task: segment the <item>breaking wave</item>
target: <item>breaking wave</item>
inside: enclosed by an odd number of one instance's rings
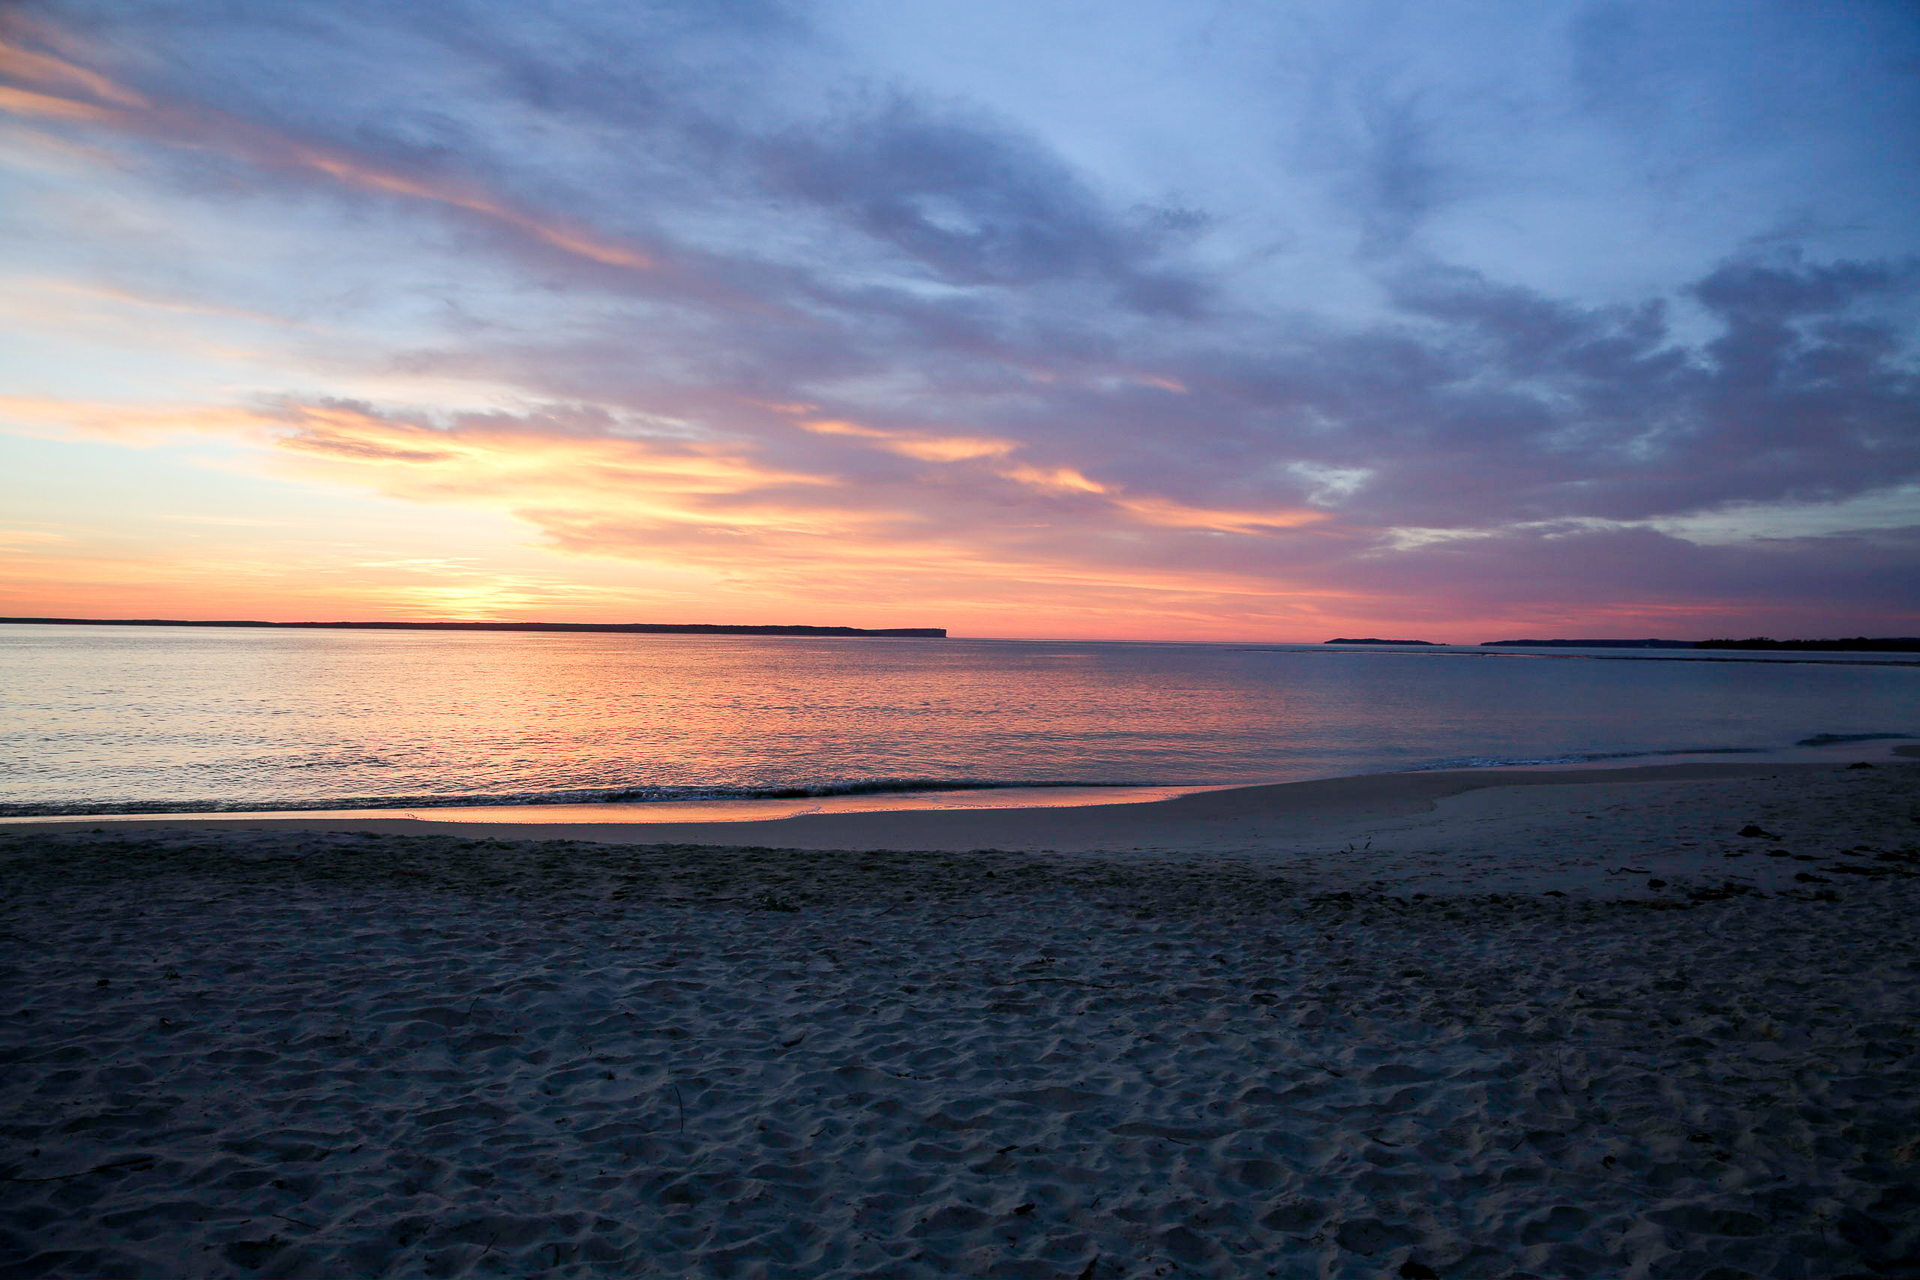
[[[1570,753],[1539,756],[1501,756],[1479,755],[1448,758],[1410,767],[1407,772],[1583,763],[1683,755],[1707,755],[1759,754],[1762,749],[1749,747],[1699,747],[1693,748],[1638,751]]]
[[[108,815],[325,811],[347,809],[388,809],[770,800],[904,793],[978,791],[1024,788],[1117,788],[1162,785],[1148,782],[884,778],[847,780],[800,785],[733,786],[706,785],[593,788],[482,794],[250,798],[241,800],[115,801],[74,801],[0,804],[0,817],[40,817]]]

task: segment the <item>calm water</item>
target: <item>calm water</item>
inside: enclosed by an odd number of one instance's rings
[[[1080,784],[1176,785],[1257,782],[1474,763],[1580,759],[1655,752],[1776,750],[1817,734],[1920,733],[1920,666],[1746,662],[1211,645],[478,633],[332,632],[0,625],[0,814],[676,799],[933,787]]]

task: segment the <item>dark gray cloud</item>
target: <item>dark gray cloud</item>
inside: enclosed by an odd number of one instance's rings
[[[1872,630],[1873,620],[1910,619],[1920,603],[1913,567],[1920,554],[1920,526],[1728,545],[1702,544],[1644,528],[1519,530],[1467,543],[1427,545],[1390,558],[1360,557],[1327,566],[1326,581],[1378,591],[1389,598],[1424,601],[1431,616],[1523,617],[1551,601],[1564,609],[1585,602],[1607,602],[1616,614],[1609,633],[1630,634],[1636,615],[1644,633],[1699,636],[1745,625],[1742,635],[1771,630],[1780,635]]]

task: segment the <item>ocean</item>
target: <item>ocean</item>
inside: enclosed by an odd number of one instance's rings
[[[1402,649],[1292,645],[815,638],[553,633],[356,632],[0,624],[0,816],[619,803],[697,805],[832,796],[969,796],[969,803],[1012,802],[1033,787],[1110,794],[1449,767],[1776,752],[1807,742],[1920,734],[1920,662],[1884,655],[1768,655],[1694,651]]]

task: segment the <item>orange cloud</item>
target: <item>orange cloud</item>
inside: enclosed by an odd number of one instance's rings
[[[924,461],[953,462],[979,458],[1001,456],[1011,451],[1014,446],[1005,441],[981,437],[932,437],[928,438],[896,438],[883,446],[897,453]]]
[[[1035,488],[1067,492],[1075,491],[1096,494],[1107,494],[1107,487],[1086,477],[1076,470],[1064,467],[1046,468],[1020,465],[1007,468],[1000,473],[1005,477]]]
[[[770,467],[756,461],[742,446],[547,429],[512,418],[474,415],[441,429],[338,406],[293,406],[280,411],[276,444],[299,459],[294,469],[416,500],[503,506],[539,523],[541,511],[584,511],[634,527],[673,525],[726,526],[744,530],[816,529],[830,524],[843,532],[867,522],[859,512],[836,511],[831,521],[791,500],[791,490],[833,485],[830,477]]]
[[[1043,468],[1021,465],[1002,470],[1001,475],[1030,487],[1061,493],[1084,493],[1105,498],[1113,505],[1146,524],[1167,528],[1254,535],[1281,529],[1295,528],[1328,519],[1327,512],[1304,508],[1290,508],[1265,511],[1242,511],[1195,507],[1157,496],[1127,494],[1124,490],[1095,481],[1069,467]]]
[[[1292,617],[1339,593],[1292,591],[1265,567],[1242,569],[1204,544],[1167,541],[1203,533],[1262,538],[1326,516],[1323,512],[1214,511],[1122,489],[1066,467],[988,466],[851,484],[831,474],[771,462],[751,441],[644,436],[599,411],[563,409],[533,415],[467,414],[434,424],[340,403],[244,407],[142,406],[0,397],[0,418],[132,442],[186,432],[236,435],[267,449],[274,471],[418,503],[506,513],[540,531],[546,551],[628,565],[650,580],[705,580],[712,590],[671,596],[693,615],[726,598],[761,611],[780,600],[786,612],[844,605],[863,618],[936,608],[942,622],[971,617],[976,634],[1203,634],[1223,618]],[[219,599],[245,599],[246,584],[291,601],[326,588],[380,616],[509,616],[553,608],[572,597],[534,597],[439,560],[361,559],[298,587],[237,541],[224,570],[184,548],[163,576],[175,591],[220,580]],[[915,446],[964,437],[917,437],[821,418],[806,425],[813,434]],[[24,539],[15,546],[30,556],[61,556],[65,573],[80,574],[74,555]],[[125,563],[97,567],[102,592],[129,579]],[[42,582],[31,594],[73,600]],[[335,555],[301,552],[314,565]]]
[[[816,434],[856,437],[866,439],[886,439],[890,437],[890,432],[840,420],[815,420],[800,423],[803,428]]]
[[[347,184],[367,190],[445,204],[501,221],[564,251],[608,265],[644,270],[654,268],[654,260],[644,253],[511,208],[470,185],[448,180],[434,181],[393,171],[333,152],[306,145],[294,145],[286,152],[293,160]]]
[[[1063,494],[1079,493],[1105,498],[1111,506],[1140,522],[1158,527],[1256,535],[1274,530],[1295,528],[1328,519],[1326,512],[1305,507],[1255,511],[1192,507],[1164,497],[1130,494],[1087,477],[1075,468],[1012,464],[998,470],[1000,476],[1031,488]],[[800,425],[811,433],[871,440],[880,448],[925,461],[948,462],[1004,457],[1021,447],[1014,442],[990,437],[942,437],[888,430],[834,418],[801,421]]]
[[[50,54],[29,49],[0,38],[0,74],[44,85],[76,86],[95,97],[124,106],[146,106],[148,101],[144,97],[91,70]]]
[[[337,406],[300,406],[283,411],[289,429],[275,435],[281,448],[303,458],[298,468],[414,499],[504,505],[576,551],[644,555],[673,526],[756,537],[755,554],[784,558],[766,539],[799,537],[802,558],[850,562],[938,563],[944,573],[964,572],[970,562],[982,578],[1002,578],[1015,568],[991,550],[997,537],[973,529],[964,511],[949,512],[956,533],[924,540],[912,530],[937,519],[912,487],[850,493],[832,476],[771,467],[737,444],[653,440],[591,432],[563,433],[508,418],[471,418],[448,428],[431,427]],[[1088,495],[1098,502],[1081,520],[1087,528],[1149,526],[1153,528],[1257,536],[1328,520],[1328,513],[1314,509],[1238,510],[1203,508],[1103,485],[1071,469],[1013,468],[1004,474],[1031,486]],[[979,456],[935,439],[899,439],[898,434],[836,420],[804,424],[816,433],[875,439],[883,446],[924,445],[939,462]],[[1051,575],[1038,554],[1020,573]],[[869,545],[843,541],[828,549],[811,543],[856,537],[875,538]],[[1169,580],[1192,584],[1185,571]]]
[[[799,424],[805,429],[816,434],[844,436],[871,440],[884,450],[923,461],[954,462],[980,458],[1004,456],[1019,447],[1013,442],[991,437],[943,436],[885,430],[839,420],[810,420]]]
[[[0,40],[0,75],[7,75],[44,84],[54,83],[75,84],[96,97],[127,106],[144,106],[147,102],[141,95],[116,84],[95,72],[47,54],[31,51]]]
[[[121,403],[72,401],[47,398],[0,395],[0,421],[10,422],[16,430],[49,429],[128,441],[179,433],[230,433],[258,428],[265,419],[260,411],[228,406],[180,405],[138,405]]]
[[[0,85],[0,109],[23,114],[87,121],[94,123],[113,123],[122,115],[120,111],[74,100],[4,85]]]
[[[147,98],[93,71],[52,56],[0,40],[0,75],[45,84],[76,85],[112,107],[0,84],[0,111],[110,126],[168,144],[224,150],[273,168],[296,167],[323,174],[349,187],[459,208],[511,227],[564,252],[606,265],[648,271],[657,265],[650,255],[582,228],[513,207],[470,182],[409,174],[327,147],[291,139],[207,109],[185,109],[153,104]]]

